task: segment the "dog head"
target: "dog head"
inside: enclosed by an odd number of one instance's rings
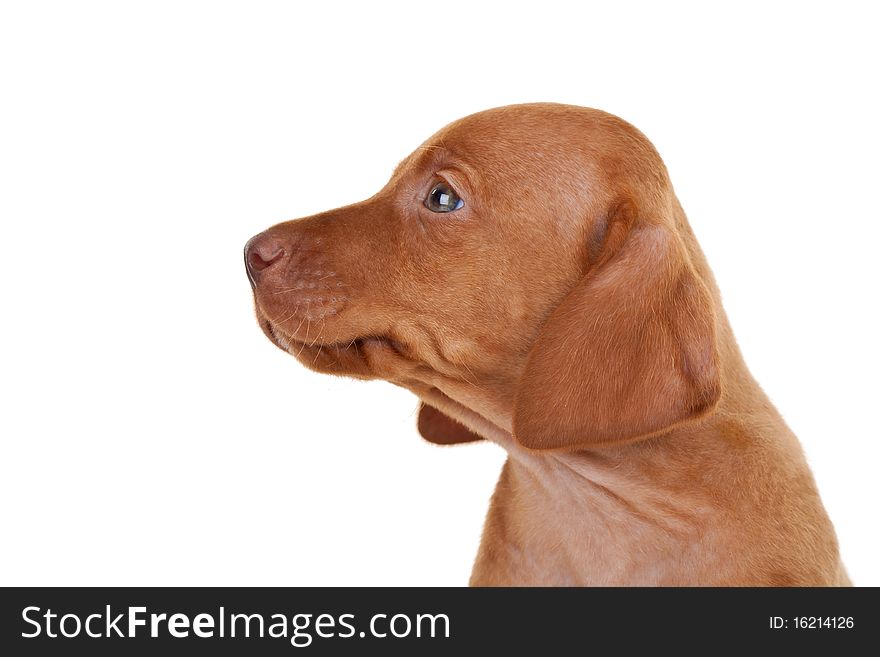
[[[658,154],[640,132],[620,119],[596,110],[552,104],[508,106],[469,116],[442,129],[400,163],[385,187],[365,202],[277,225],[249,240],[244,253],[260,326],[274,343],[314,370],[363,378],[383,378],[423,394],[436,388],[476,411],[510,416],[515,439],[531,449],[574,449],[648,437],[711,412],[721,395],[714,306],[706,272],[699,272],[697,248]],[[421,429],[427,437],[443,422],[433,413]],[[467,432],[448,442],[476,438]]]

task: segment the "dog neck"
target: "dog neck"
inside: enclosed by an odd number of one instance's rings
[[[682,556],[710,538],[720,511],[715,489],[700,484],[701,457],[682,458],[684,450],[671,448],[663,442],[693,442],[694,436],[668,435],[648,441],[599,451],[583,451],[540,453],[512,450],[498,488],[486,525],[505,527],[492,552],[506,552],[519,578],[552,585],[680,584],[694,580],[694,573],[681,573]],[[518,499],[529,500],[527,505],[516,503]],[[695,559],[685,560],[692,568]]]
[[[593,450],[551,451],[530,450],[519,445],[512,434],[511,415],[502,408],[480,407],[480,413],[436,390],[424,399],[483,437],[502,446],[509,455],[493,498],[471,584],[600,585],[686,585],[697,581],[707,583],[787,581],[776,565],[776,550],[794,549],[764,543],[780,517],[797,517],[806,510],[825,515],[798,442],[756,385],[743,405],[723,402],[712,416],[646,440]],[[762,569],[730,558],[729,545],[741,545],[743,552],[762,556],[768,564]],[[785,491],[787,495],[769,495],[772,490]],[[741,482],[752,481],[747,489]]]

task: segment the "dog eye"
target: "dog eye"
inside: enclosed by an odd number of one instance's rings
[[[465,204],[446,182],[438,182],[430,191],[425,200],[424,204],[429,210],[439,213],[446,213],[455,211],[461,208]]]

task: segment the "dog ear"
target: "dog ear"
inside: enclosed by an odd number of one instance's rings
[[[420,402],[417,424],[418,429],[422,437],[429,442],[441,445],[447,445],[471,442],[482,440],[480,436],[474,433],[464,426],[433,407]]]
[[[516,396],[513,424],[514,436],[523,446],[534,449],[568,449],[587,448],[650,437],[681,423],[704,416],[713,410],[721,395],[713,300],[708,290],[693,269],[684,246],[670,221],[639,221],[630,205],[625,202],[609,215],[598,260],[546,321],[529,353]]]

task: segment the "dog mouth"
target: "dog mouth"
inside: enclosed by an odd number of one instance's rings
[[[403,358],[407,358],[406,349],[401,343],[389,336],[377,335],[367,335],[344,341],[327,342],[320,340],[320,335],[314,340],[309,342],[297,339],[289,335],[268,319],[261,319],[259,323],[269,340],[280,349],[293,356],[310,368],[338,373],[349,373],[353,375],[366,374],[369,368],[365,354],[364,345],[368,343],[381,345]]]
[[[296,339],[285,334],[283,331],[270,321],[265,321],[264,331],[272,342],[282,350],[295,355],[302,352],[307,349],[331,349],[337,351],[357,350],[359,345],[363,343],[364,338],[358,338],[345,342],[321,342],[318,335],[315,340],[308,342]]]

